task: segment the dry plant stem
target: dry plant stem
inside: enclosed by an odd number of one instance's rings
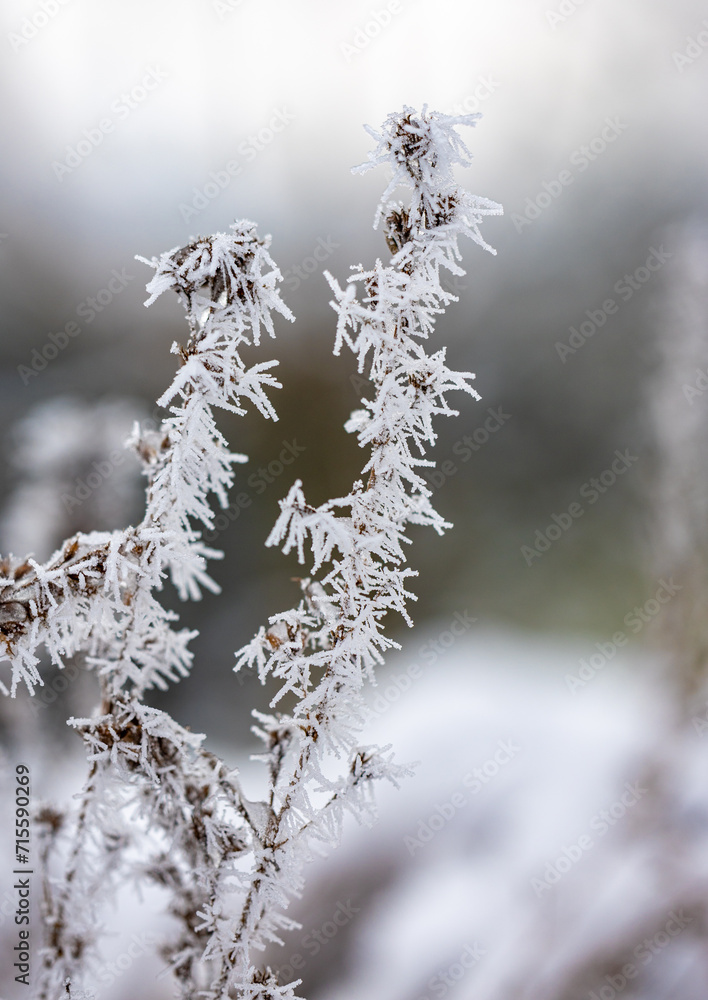
[[[202,739],[143,701],[147,690],[180,680],[191,669],[190,631],[173,629],[174,616],[156,598],[168,573],[183,598],[199,598],[202,588],[218,589],[206,572],[206,560],[222,555],[203,545],[200,527],[212,527],[211,495],[226,508],[235,462],[213,420],[214,406],[242,414],[245,398],[266,417],[277,419],[265,389],[278,386],[268,361],[246,368],[237,349],[259,340],[261,326],[273,334],[272,311],[293,319],[275,289],[281,277],[251,222],[235,223],[230,234],[216,234],[147,262],[155,269],[148,304],[167,289],[176,291],[186,310],[190,333],[187,346],[172,345],[182,364],[160,405],[172,404],[159,432],[135,432],[133,443],[147,475],[145,518],[126,531],[74,536],[43,567],[31,559],[0,561],[0,635],[12,667],[11,689],[41,683],[35,651],[44,644],[56,665],[79,653],[100,678],[100,714],[70,721],[87,746],[90,769],[62,878],[46,885],[46,942],[37,997],[52,1000],[63,988],[68,998],[85,998],[90,959],[96,958],[99,910],[119,879],[138,876],[168,890],[179,933],[161,949],[184,1000],[293,1000],[296,983],[280,984],[271,969],[257,969],[252,955],[297,925],[284,914],[291,898],[302,891],[302,866],[317,852],[338,842],[345,812],[372,821],[374,781],[397,782],[411,770],[393,763],[388,749],[358,745],[364,718],[362,689],[395,642],[383,630],[391,610],[410,621],[404,549],[408,524],[431,525],[439,534],[449,526],[432,507],[430,490],[418,467],[434,465],[425,455],[434,442],[433,417],[454,415],[445,394],[459,389],[477,398],[469,384],[472,374],[447,368],[444,348],[427,355],[422,345],[452,297],[440,284],[440,268],[462,275],[458,239],[464,236],[489,250],[478,229],[484,216],[502,213],[497,203],[471,196],[456,184],[452,167],[469,161],[454,127],[474,124],[479,116],[447,116],[408,108],[388,118],[363,169],[387,162],[394,170],[377,215],[393,258],[367,272],[358,267],[344,289],[328,274],[338,318],[335,352],[351,347],[377,390],[345,426],[371,454],[350,494],[314,508],[306,502],[299,481],[289,491],[267,543],[312,553],[311,577],[300,580],[300,605],[274,617],[238,655],[237,666],[256,666],[262,682],[271,674],[283,683],[270,708],[287,696],[296,703],[292,713],[255,714],[269,783],[262,800],[248,801],[234,772],[202,747]],[[408,207],[389,199],[399,184],[412,190]],[[46,862],[49,867],[57,830],[46,842]]]
[[[221,763],[199,747],[200,741],[163,714],[143,705],[143,692],[185,675],[190,665],[189,632],[173,633],[169,623],[176,617],[163,611],[153,596],[168,569],[183,596],[198,596],[200,586],[216,589],[204,570],[206,558],[220,555],[205,547],[188,518],[196,518],[209,528],[213,516],[205,498],[212,491],[225,506],[233,462],[243,458],[229,453],[211,418],[210,404],[241,413],[240,397],[250,400],[267,417],[276,417],[263,388],[279,385],[268,372],[275,362],[259,363],[247,369],[237,353],[240,343],[258,342],[261,325],[272,334],[271,309],[292,318],[274,288],[280,277],[251,223],[236,223],[234,235],[220,234],[154,260],[153,298],[167,288],[175,288],[187,309],[191,334],[186,349],[174,344],[182,366],[162,404],[177,396],[180,402],[158,432],[136,433],[133,444],[144,463],[147,479],[147,511],[140,525],[122,532],[75,536],[46,565],[6,558],[0,565],[0,622],[6,655],[13,665],[12,690],[23,680],[30,689],[40,681],[34,649],[43,641],[60,667],[63,657],[81,653],[100,676],[101,706],[98,718],[71,721],[84,737],[89,750],[90,774],[73,831],[73,842],[58,887],[45,880],[45,924],[47,935],[36,996],[49,998],[66,983],[67,996],[86,980],[86,964],[95,948],[95,929],[76,919],[81,909],[91,916],[97,877],[118,872],[128,839],[114,838],[105,821],[107,803],[119,814],[131,801],[140,804],[156,832],[162,829],[167,842],[189,821],[175,848],[176,863],[147,864],[147,876],[160,883],[172,880],[175,896],[173,911],[186,927],[175,949],[184,996],[191,996],[199,985],[190,968],[201,959],[206,936],[195,929],[196,911],[204,902],[204,891],[188,885],[185,873],[213,869],[216,846],[231,858],[246,847],[232,826],[222,830],[205,801],[211,795],[235,811],[240,799],[236,785],[221,778]],[[43,855],[50,866],[51,840]]]
[[[389,161],[395,171],[379,212],[393,260],[366,273],[360,267],[344,291],[329,275],[339,319],[335,354],[345,342],[359,357],[359,372],[370,355],[369,375],[376,392],[346,425],[371,452],[361,476],[349,495],[314,508],[305,501],[299,481],[281,504],[282,512],[267,544],[283,543],[284,552],[295,548],[302,563],[305,543],[313,550],[313,577],[325,565],[329,567],[320,581],[302,580],[303,602],[291,611],[276,616],[239,655],[238,666],[255,665],[263,681],[270,674],[284,682],[271,707],[288,694],[298,699],[292,715],[258,715],[280,807],[270,828],[281,843],[269,843],[282,867],[293,867],[301,845],[311,838],[336,842],[345,808],[365,818],[371,814],[370,787],[376,779],[398,780],[406,771],[393,765],[385,750],[356,746],[362,718],[361,690],[392,641],[383,634],[382,621],[395,609],[408,623],[406,579],[414,574],[404,567],[407,523],[428,524],[441,533],[447,526],[430,504],[431,492],[415,467],[433,464],[423,456],[435,439],[431,417],[456,414],[445,402],[445,392],[460,389],[476,396],[469,385],[470,373],[456,373],[446,367],[444,350],[427,356],[420,342],[432,333],[435,318],[453,298],[439,284],[441,266],[459,274],[457,238],[465,234],[486,248],[477,228],[482,216],[502,211],[495,203],[472,198],[454,184],[452,163],[466,162],[453,125],[474,123],[474,117],[456,119],[404,109],[403,114],[390,116],[380,134],[369,130],[378,143],[368,165]],[[243,950],[237,964],[245,973],[251,969],[248,939],[277,940],[268,907],[254,902],[267,888],[273,872],[263,863],[256,871],[242,915],[239,937]],[[399,182],[413,189],[409,208],[386,200]],[[326,775],[325,765],[348,759],[347,771],[334,780]],[[274,746],[286,731],[289,746],[274,759]],[[326,804],[317,814],[312,796],[325,794]],[[363,284],[364,299],[357,301],[354,282]],[[247,978],[233,984],[246,996]],[[289,891],[298,891],[294,873]]]
[[[47,943],[42,956],[42,965],[39,975],[39,1000],[49,1000],[52,983],[60,969],[62,982],[70,970],[66,966],[68,961],[76,961],[86,943],[76,938],[68,919],[67,907],[71,894],[72,884],[75,880],[79,861],[85,848],[87,818],[89,814],[92,794],[95,790],[95,780],[98,765],[94,762],[90,767],[74,834],[74,842],[67,861],[65,880],[58,893],[51,886],[48,873],[51,849],[55,841],[51,834],[47,835],[41,859],[41,868],[44,874],[44,891],[42,915]]]

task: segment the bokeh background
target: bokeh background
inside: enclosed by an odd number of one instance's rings
[[[233,448],[250,456],[234,486],[253,500],[217,534],[226,559],[213,568],[223,593],[179,610],[185,624],[198,628],[195,672],[174,691],[155,698],[226,753],[246,752],[250,708],[265,701],[253,678],[232,675],[233,653],[268,616],[293,602],[296,564],[262,545],[294,476],[315,503],[347,491],[364,460],[342,425],[364,391],[351,356],[332,357],[335,320],[323,266],[342,281],[352,265],[387,253],[372,223],[385,173],[351,174],[372,144],[364,130],[403,105],[484,116],[464,134],[475,160],[459,177],[475,193],[502,202],[506,213],[483,224],[496,256],[465,247],[466,276],[451,283],[460,299],[438,323],[453,367],[476,372],[481,402],[459,399],[460,418],[439,423],[438,456],[448,470],[433,482],[437,507],[456,526],[443,539],[417,532],[410,562],[418,571],[415,633],[391,625],[404,644],[381,683],[419,661],[429,669],[425,682],[389,696],[373,728],[428,764],[397,805],[384,798],[381,830],[353,840],[314,879],[301,910],[317,927],[357,883],[362,913],[306,965],[303,990],[322,996],[502,996],[502,975],[430,982],[474,938],[491,953],[507,925],[537,927],[535,905],[549,917],[542,946],[503,945],[496,962],[520,966],[504,996],[580,997],[607,986],[629,997],[698,996],[704,969],[654,974],[671,949],[658,953],[647,980],[605,981],[619,959],[600,948],[597,928],[585,930],[583,974],[563,966],[564,914],[586,912],[584,883],[561,904],[498,892],[504,871],[530,891],[525,864],[538,871],[628,777],[636,778],[657,746],[658,704],[692,731],[691,762],[702,747],[696,716],[702,665],[704,430],[700,376],[706,367],[706,274],[708,21],[704,5],[686,0],[553,0],[325,2],[321,0],[66,0],[14,0],[0,11],[3,156],[0,160],[0,419],[2,459],[0,550],[46,557],[68,532],[122,526],[141,516],[140,482],[130,456],[113,465],[103,484],[78,504],[63,501],[129,435],[133,418],[159,419],[154,402],[172,377],[171,343],[185,334],[180,306],[164,297],[147,312],[142,305],[151,271],[134,255],[152,256],[245,217],[273,236],[271,252],[284,275],[283,296],[298,318],[259,350],[281,362],[276,425],[255,414],[222,423]],[[410,856],[401,839],[470,767],[490,757],[499,738],[524,740],[528,753],[513,780],[449,828],[458,839]],[[79,770],[80,752],[64,725],[67,707],[92,707],[91,678],[83,677],[38,715],[26,703],[3,708],[3,723],[13,755],[38,731]],[[614,460],[616,450],[634,455],[631,466],[543,553],[528,559],[528,549]],[[625,617],[654,597],[661,575],[680,564],[692,568],[671,630],[650,607],[635,634]],[[582,706],[565,678],[622,629],[632,641],[608,657]],[[436,890],[448,876],[485,901],[473,914]],[[267,483],[258,475],[290,444],[298,455]],[[623,888],[627,928],[636,928],[637,897]],[[412,907],[431,916],[411,930],[398,915]],[[476,621],[447,647],[456,614]],[[489,408],[506,415],[494,433],[483,432]],[[109,995],[128,996],[137,963]],[[37,748],[47,788],[58,776]],[[420,652],[432,640],[441,644],[437,664]],[[635,947],[630,933],[616,932],[616,949]],[[655,885],[657,913],[672,909]],[[473,453],[460,443],[466,435],[481,444]],[[626,845],[608,866],[626,864]],[[395,881],[387,904],[376,894]]]

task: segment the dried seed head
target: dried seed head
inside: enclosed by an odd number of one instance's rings
[[[17,623],[26,621],[28,617],[27,609],[24,605],[18,602],[10,601],[11,602],[0,603],[0,626]]]

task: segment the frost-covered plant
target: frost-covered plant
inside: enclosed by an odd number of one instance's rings
[[[240,222],[232,230],[167,253],[150,262],[157,272],[148,286],[152,301],[165,290],[174,288],[186,308],[190,334],[186,346],[172,345],[182,362],[173,383],[158,403],[171,409],[158,431],[135,432],[132,443],[142,460],[147,480],[146,514],[140,524],[123,531],[74,535],[46,564],[6,557],[0,564],[0,622],[5,656],[12,664],[11,691],[23,680],[31,692],[40,683],[37,650],[43,644],[60,668],[67,657],[80,653],[99,676],[102,703],[95,718],[70,720],[86,743],[91,768],[77,816],[71,820],[50,809],[37,817],[46,830],[46,854],[63,826],[68,828],[69,847],[60,881],[46,881],[43,919],[46,941],[35,995],[54,998],[66,982],[71,993],[87,983],[89,964],[95,959],[99,906],[125,879],[128,864],[172,891],[172,911],[183,923],[181,938],[166,950],[187,995],[192,995],[192,962],[198,962],[209,936],[198,929],[197,910],[208,904],[244,847],[238,829],[239,795],[223,765],[200,747],[202,740],[144,702],[145,692],[187,675],[192,657],[187,645],[195,633],[172,627],[176,617],[157,600],[168,572],[182,597],[199,597],[201,588],[218,589],[206,572],[206,559],[221,554],[206,547],[194,522],[210,529],[214,515],[207,501],[210,493],[225,507],[234,464],[245,458],[230,452],[214,421],[213,407],[244,413],[242,401],[252,402],[266,417],[276,418],[264,388],[280,385],[270,373],[275,360],[246,367],[239,354],[241,346],[259,342],[262,326],[273,335],[272,311],[291,317],[275,286],[280,276],[252,223]],[[127,824],[127,809],[137,806],[144,822]]]
[[[432,526],[440,533],[448,526],[430,504],[431,492],[418,469],[435,464],[423,456],[436,439],[431,420],[436,415],[455,416],[444,396],[458,388],[478,398],[468,383],[473,374],[454,372],[445,365],[445,348],[427,355],[423,343],[433,331],[435,319],[455,297],[440,286],[441,268],[462,275],[458,239],[466,235],[488,250],[477,228],[484,215],[502,213],[499,204],[473,197],[454,183],[453,164],[467,164],[466,150],[453,129],[456,124],[473,124],[478,116],[453,117],[407,109],[388,117],[380,133],[369,128],[377,146],[359,171],[390,162],[395,170],[374,219],[380,222],[393,257],[387,266],[378,260],[370,272],[358,266],[344,289],[328,274],[338,317],[335,353],[345,344],[358,356],[358,368],[374,384],[374,397],[353,413],[345,428],[358,434],[359,444],[371,454],[350,494],[315,508],[307,504],[299,480],[290,490],[267,545],[282,543],[286,553],[295,548],[302,564],[307,544],[312,551],[312,577],[325,567],[321,580],[302,579],[303,599],[295,609],[276,615],[240,653],[236,668],[255,664],[262,682],[271,675],[282,683],[270,707],[291,694],[296,704],[289,714],[258,716],[271,778],[267,842],[274,854],[262,858],[247,903],[248,930],[254,941],[273,936],[277,928],[270,900],[284,900],[296,877],[292,862],[308,855],[308,841],[337,841],[344,810],[367,815],[372,778],[396,781],[401,773],[383,749],[356,745],[363,715],[362,689],[387,648],[398,645],[383,632],[383,620],[392,609],[408,621],[406,580],[415,573],[405,567],[406,526],[412,523]],[[413,188],[408,206],[389,199],[400,184]],[[323,766],[328,757],[341,762],[331,775]],[[244,948],[244,972],[248,964],[248,951]]]
[[[181,932],[164,950],[184,998],[291,998],[298,983],[280,984],[271,969],[259,969],[254,954],[296,924],[284,914],[291,897],[302,889],[302,865],[320,847],[338,842],[344,813],[371,818],[373,780],[398,781],[408,770],[393,763],[388,749],[358,745],[364,718],[362,692],[387,648],[397,645],[383,630],[390,610],[410,621],[404,548],[408,524],[430,525],[440,533],[448,526],[430,504],[431,492],[419,471],[434,440],[433,416],[453,414],[446,393],[460,389],[476,397],[468,374],[447,368],[444,349],[425,353],[436,318],[455,297],[441,286],[441,270],[461,275],[459,240],[463,235],[489,250],[478,229],[483,216],[502,213],[498,204],[470,196],[454,182],[453,167],[469,161],[454,126],[474,124],[479,115],[453,117],[405,108],[370,133],[377,145],[360,171],[388,162],[395,171],[376,214],[393,257],[368,271],[359,266],[343,288],[328,274],[338,318],[335,354],[346,343],[375,389],[345,426],[371,454],[350,494],[315,508],[307,504],[299,481],[293,484],[267,543],[313,557],[297,608],[275,615],[237,655],[237,669],[255,665],[262,683],[270,676],[281,682],[268,715],[255,711],[269,783],[262,801],[248,800],[235,773],[201,746],[202,740],[144,702],[145,692],[184,676],[191,665],[190,632],[173,629],[173,617],[156,599],[167,571],[184,598],[215,586],[205,571],[206,559],[220,555],[204,546],[196,524],[211,527],[210,493],[225,507],[235,460],[213,423],[212,406],[242,412],[240,400],[249,399],[267,418],[276,416],[263,388],[277,385],[268,362],[245,368],[237,349],[264,326],[272,333],[271,311],[290,316],[274,288],[279,274],[250,223],[155,259],[150,302],[169,287],[177,291],[187,310],[191,333],[186,347],[172,346],[184,363],[160,405],[174,404],[160,431],[133,436],[148,478],[146,516],[138,527],[121,532],[77,535],[43,567],[31,559],[2,561],[0,623],[12,669],[12,692],[21,680],[31,689],[39,682],[36,648],[44,643],[56,663],[80,651],[100,677],[102,705],[95,718],[70,720],[89,748],[90,772],[76,820],[44,810],[47,855],[65,824],[71,833],[63,880],[46,883],[45,919],[48,930],[38,997],[53,997],[64,983],[69,996],[88,986],[87,963],[95,949],[98,906],[129,871],[167,888]],[[390,199],[400,185],[412,189],[408,205]]]

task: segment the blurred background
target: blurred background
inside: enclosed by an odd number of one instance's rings
[[[383,798],[379,832],[352,833],[340,853],[315,872],[295,915],[319,929],[350,896],[359,911],[324,947],[287,946],[306,957],[302,995],[338,997],[614,997],[705,997],[705,896],[699,892],[706,804],[693,782],[703,747],[706,452],[708,367],[706,284],[708,19],[704,5],[686,0],[498,0],[494,3],[412,0],[328,4],[321,0],[104,0],[14,0],[0,10],[3,157],[0,161],[0,421],[2,453],[0,551],[45,558],[72,531],[122,527],[141,517],[138,465],[120,450],[134,419],[159,421],[155,403],[175,369],[169,346],[186,335],[182,310],[165,296],[145,312],[146,258],[247,217],[273,237],[271,252],[283,275],[282,296],[298,318],[258,352],[279,359],[278,424],[255,415],[222,422],[231,445],[249,456],[233,488],[253,502],[222,516],[211,542],[226,554],[212,569],[223,593],[179,610],[183,624],[197,628],[195,672],[172,692],[154,698],[226,755],[246,752],[250,708],[267,702],[253,677],[232,675],[233,654],[268,617],[295,601],[296,563],[263,546],[283,495],[299,476],[312,503],[346,492],[365,459],[341,426],[366,392],[351,356],[332,357],[335,320],[323,267],[343,282],[351,266],[387,254],[371,221],[386,179],[383,170],[352,176],[372,144],[363,129],[404,105],[484,115],[474,129],[460,129],[475,158],[459,178],[472,192],[503,203],[505,215],[485,221],[482,233],[498,255],[464,247],[466,276],[448,281],[460,300],[438,322],[452,368],[475,371],[482,402],[459,398],[460,418],[440,422],[434,502],[455,527],[443,538],[416,531],[410,561],[417,571],[414,633],[392,624],[403,645],[372,694],[372,733],[424,765],[400,799]],[[96,689],[84,674],[66,690],[48,670],[49,698],[38,713],[23,696],[1,715],[10,754],[35,752],[46,793],[81,777],[81,749],[63,724],[68,712],[90,712]],[[531,883],[588,829],[591,818],[641,778],[653,792],[600,846],[548,893]],[[403,840],[461,788],[468,799],[427,849],[410,851]],[[526,747],[474,802],[462,777],[495,757],[499,739]],[[683,905],[692,921],[675,945],[631,957]],[[136,961],[105,996],[126,996],[146,975]],[[689,860],[680,874],[663,870],[678,845]],[[460,957],[468,945],[480,953],[469,968]]]

